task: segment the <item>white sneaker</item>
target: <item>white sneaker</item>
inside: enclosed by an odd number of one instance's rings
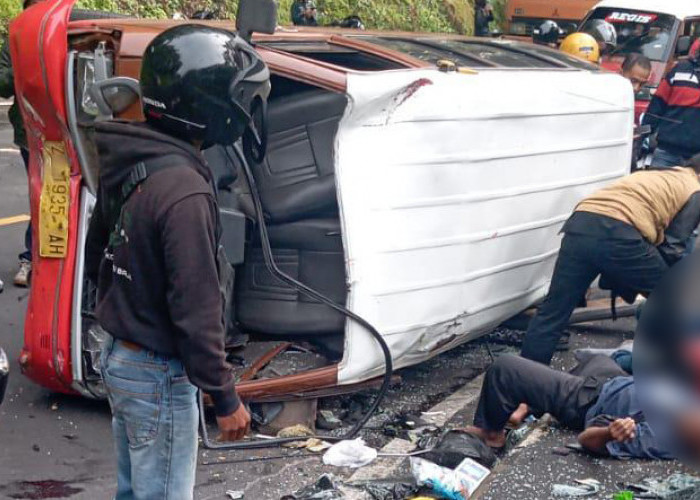
[[[22,258],[20,261],[19,269],[14,278],[14,285],[18,287],[28,287],[29,285],[31,273],[31,262]]]

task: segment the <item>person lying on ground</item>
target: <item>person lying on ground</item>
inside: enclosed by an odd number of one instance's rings
[[[498,358],[486,372],[473,425],[464,430],[480,437],[490,446],[498,449],[506,445],[506,425],[519,425],[529,413],[540,416],[548,412],[566,427],[583,432],[579,436],[579,442],[588,452],[620,458],[672,459],[671,454],[660,447],[651,428],[645,420],[636,397],[634,379],[607,356],[599,355],[592,356],[568,373],[553,369],[536,362],[513,355],[505,355]]]
[[[631,303],[638,293],[647,295],[653,290],[670,267],[682,258],[691,246],[691,235],[700,222],[700,154],[690,160],[686,166],[665,170],[650,170],[637,172],[599,190],[580,202],[562,229],[564,235],[548,294],[529,326],[522,347],[521,356],[548,365],[573,311],[581,301],[592,282],[600,275],[601,283],[606,282],[615,296],[621,296]]]

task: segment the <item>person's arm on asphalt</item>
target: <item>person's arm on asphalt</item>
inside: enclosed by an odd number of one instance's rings
[[[5,39],[2,47],[0,50],[0,97],[5,98],[9,98],[14,96],[14,79],[9,44],[9,40]]]
[[[212,398],[223,440],[236,440],[245,437],[250,423],[250,417],[236,394],[234,377],[225,360],[225,339],[223,327],[221,299],[216,258],[215,215],[216,206],[211,196],[206,194],[193,194],[174,204],[163,216],[160,224],[168,282],[167,298],[170,315],[177,332],[176,341],[179,353],[191,382]]]
[[[609,455],[608,443],[613,442],[623,443],[634,439],[636,435],[636,422],[631,418],[621,418],[615,420],[606,427],[591,426],[578,435],[579,444],[588,451],[600,455]]]
[[[665,239],[663,243],[657,247],[659,251],[669,266],[671,266],[678,262],[686,253],[688,243],[689,239],[693,232],[700,224],[700,192],[695,192],[681,210],[674,218],[665,232]]]

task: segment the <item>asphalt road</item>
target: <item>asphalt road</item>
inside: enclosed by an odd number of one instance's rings
[[[23,319],[28,291],[12,286],[11,281],[17,265],[17,255],[22,249],[25,224],[0,225],[0,277],[5,283],[5,291],[0,296],[0,344],[7,350],[12,362],[12,373],[5,403],[0,408],[0,498],[27,499],[60,498],[100,500],[110,498],[115,487],[115,467],[112,449],[109,409],[106,403],[52,393],[34,384],[20,374],[16,361],[22,345]],[[605,493],[598,498],[608,498],[625,479],[664,475],[684,469],[676,463],[594,461],[589,457],[574,455],[563,457],[552,455],[551,448],[565,445],[575,436],[555,428],[537,442],[501,462],[482,498],[515,498],[548,499],[552,483],[596,476],[605,483]],[[196,492],[197,499],[225,499],[227,490],[245,491],[245,499],[274,500],[316,480],[321,473],[330,472],[347,479],[353,471],[324,467],[318,455],[311,456],[295,451],[272,449],[244,452],[200,451]],[[383,431],[386,422],[406,414],[424,411],[484,370],[489,359],[482,343],[458,348],[426,363],[401,372],[403,383],[392,389],[379,415],[370,421],[371,430],[365,436],[370,444],[380,448],[390,439]],[[11,132],[0,124],[0,222],[7,217],[28,213],[25,173],[18,152],[11,151]],[[632,335],[634,321],[614,324],[607,322],[592,328],[579,329],[574,341],[579,346],[611,346]],[[354,398],[344,397],[324,401],[329,408],[347,406]],[[469,423],[473,405],[457,416],[454,426]],[[570,354],[556,357],[559,368],[571,363]]]

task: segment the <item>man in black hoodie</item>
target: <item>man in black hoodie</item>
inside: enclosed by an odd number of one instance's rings
[[[231,144],[253,127],[249,112],[258,100],[265,100],[269,92],[269,72],[255,51],[233,32],[190,24],[168,29],[153,40],[144,54],[141,77],[142,101],[146,123],[114,121],[95,124],[95,137],[100,159],[100,184],[87,245],[87,273],[98,285],[97,319],[111,337],[102,354],[101,368],[112,411],[118,462],[118,498],[192,499],[196,466],[198,417],[196,398],[197,387],[212,397],[223,440],[243,439],[251,420],[237,395],[233,376],[225,361],[222,303],[219,284],[219,232],[218,209],[210,171],[198,149],[204,144]]]

